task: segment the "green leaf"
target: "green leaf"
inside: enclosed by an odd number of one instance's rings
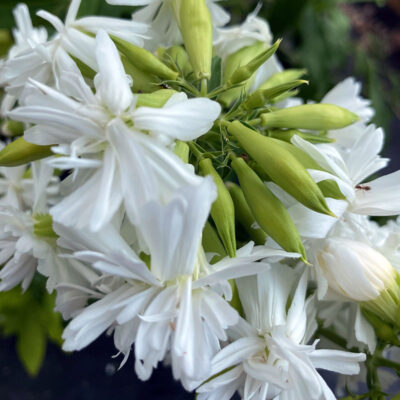
[[[46,347],[46,335],[40,322],[34,315],[28,314],[20,330],[17,340],[17,352],[20,359],[27,371],[32,376],[36,376],[39,371],[44,358]]]
[[[212,73],[211,74],[211,78],[208,84],[208,92],[210,92],[220,86],[222,81],[222,63],[221,58],[220,58],[216,56],[212,58],[212,65],[211,69]]]

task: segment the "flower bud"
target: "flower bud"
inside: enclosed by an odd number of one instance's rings
[[[170,80],[174,80],[178,77],[178,73],[170,69],[155,56],[147,50],[134,45],[120,38],[113,36],[110,37],[114,42],[120,52],[126,56],[126,57],[134,66],[148,74],[152,74],[162,79]]]
[[[261,115],[261,125],[270,128],[289,128],[298,129],[321,130],[328,130],[341,129],[358,121],[359,117],[350,111],[338,106],[330,104],[307,104],[298,106],[282,109]]]
[[[229,124],[228,129],[229,133],[234,136],[249,155],[253,158],[275,183],[305,206],[315,211],[333,216],[327,205],[324,197],[318,186],[308,173],[306,169],[285,147],[290,144],[272,138],[266,137],[246,127],[238,121]]]
[[[255,42],[254,44],[242,48],[227,57],[224,63],[223,83],[227,85],[230,79],[234,73],[240,66],[245,64],[249,62],[257,56],[264,52],[266,48],[265,42]],[[239,97],[243,87],[237,87],[226,91],[218,97],[218,101],[222,104],[227,107]],[[253,82],[254,74],[246,83],[244,87],[246,91],[249,90]]]
[[[211,216],[216,226],[219,235],[230,257],[235,257],[236,253],[235,217],[234,205],[228,190],[220,176],[214,168],[210,159],[204,159],[199,162],[199,166],[202,176],[210,175],[212,176],[217,187],[218,195],[217,200],[212,204],[211,211]]]
[[[180,2],[179,19],[178,23],[183,37],[186,50],[189,56],[190,61],[197,79],[209,79],[211,75],[213,32],[211,15],[207,5],[206,0],[184,0]]]
[[[263,90],[264,89],[269,89],[273,87],[287,83],[299,79],[308,72],[304,69],[288,69],[283,71],[275,73],[267,79],[264,83],[260,85],[259,89]]]
[[[54,231],[52,225],[52,219],[51,215],[47,214],[35,214],[33,218],[34,220],[34,226],[33,230],[35,235],[40,237],[47,238],[58,238],[58,236]]]
[[[137,95],[136,107],[143,107],[141,106],[156,108],[162,108],[172,95],[176,93],[176,91],[172,89],[161,89],[163,90],[158,90],[152,93],[142,93]]]
[[[187,143],[177,140],[175,144],[174,152],[184,163],[188,163],[189,161],[189,157],[190,149]]]
[[[265,63],[277,50],[280,44],[281,40],[277,40],[273,45],[246,64],[240,67],[234,72],[229,80],[230,84],[234,85],[245,81],[251,78],[261,65]]]
[[[291,143],[292,137],[296,135],[312,143],[330,143],[335,142],[335,139],[330,138],[326,136],[322,136],[310,133],[302,132],[294,129],[290,129],[284,130],[275,129],[269,131],[269,136],[271,137]]]
[[[24,138],[21,137],[10,143],[0,151],[0,166],[11,167],[19,166],[27,163],[51,156],[53,154],[51,150],[51,146],[41,146],[26,142]]]
[[[272,102],[273,99],[284,94],[300,85],[309,82],[304,80],[296,80],[280,85],[270,88],[264,89],[260,89],[251,94],[243,104],[243,107],[248,110],[264,107],[268,103]]]
[[[400,326],[399,314],[400,310],[400,294],[399,275],[387,259],[379,252],[364,243],[352,240],[340,238],[331,238],[326,240],[324,247],[317,253],[316,261],[330,288],[339,294],[353,301],[361,303],[362,307],[366,310],[376,314],[385,321]]]
[[[182,46],[176,45],[165,50],[162,56],[163,62],[170,67],[170,68],[179,72],[184,76],[186,76],[193,72],[193,69],[190,63],[187,53]]]
[[[213,257],[210,262],[212,264],[220,260],[226,256],[226,252],[224,247],[218,235],[215,231],[211,224],[207,221],[203,230],[202,239],[202,244],[205,252],[210,253],[216,253]]]
[[[232,166],[237,175],[247,203],[259,226],[275,241],[286,251],[300,253],[305,262],[306,258],[305,250],[298,232],[287,210],[282,203],[267,187],[250,167],[245,162],[242,158],[235,158],[232,162]]]
[[[267,239],[267,235],[258,225],[245,199],[243,192],[239,186],[231,182],[227,185],[233,201],[235,209],[235,214],[236,218],[252,239],[257,245],[264,245]]]
[[[17,121],[7,120],[2,125],[2,131],[6,137],[13,137],[22,136],[24,133],[24,124],[21,122]]]
[[[131,88],[133,92],[138,93],[143,93],[141,92],[150,93],[155,91],[159,88],[158,83],[158,79],[153,75],[151,75],[133,65],[122,53],[121,57],[121,61],[124,67],[125,72],[132,77],[132,86]]]
[[[378,316],[371,312],[365,309],[362,309],[363,314],[368,321],[374,328],[377,337],[381,340],[392,345],[400,346],[400,341],[398,337],[397,338],[397,333],[398,329],[393,329],[393,327],[387,323]]]

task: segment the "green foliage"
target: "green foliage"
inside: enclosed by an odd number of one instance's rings
[[[32,376],[36,376],[41,367],[46,350],[46,346],[48,339],[60,346],[62,342],[61,336],[63,327],[62,326],[61,316],[53,311],[54,307],[54,296],[47,293],[42,279],[35,277],[33,284],[25,293],[21,293],[21,288],[16,288],[10,291],[0,293],[0,331],[5,336],[15,336],[17,353],[27,372]]]

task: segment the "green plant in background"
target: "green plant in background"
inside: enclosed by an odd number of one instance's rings
[[[60,346],[62,342],[61,336],[63,328],[61,315],[53,311],[55,296],[48,294],[45,288],[45,283],[43,278],[37,274],[34,279],[31,286],[25,293],[21,294],[21,288],[19,287],[7,292],[0,292],[0,333],[6,337],[15,336],[16,340],[16,351],[27,372],[32,376],[37,375],[42,364],[46,351],[47,341],[50,341]]]

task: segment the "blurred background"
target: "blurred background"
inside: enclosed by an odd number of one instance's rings
[[[386,130],[386,143],[384,155],[392,159],[392,163],[383,173],[400,169],[400,0],[375,0],[367,1],[345,0],[264,0],[259,15],[267,19],[276,38],[280,37],[284,39],[278,56],[286,68],[307,68],[310,85],[302,90],[301,95],[306,99],[310,98],[318,100],[337,83],[348,76],[354,76],[363,83],[363,95],[371,100],[377,112],[373,122]],[[161,368],[155,372],[151,380],[145,383],[138,381],[134,373],[132,356],[123,370],[117,371],[121,358],[111,358],[116,353],[111,339],[103,337],[83,351],[73,354],[65,354],[59,349],[62,324],[60,318],[51,311],[54,298],[44,294],[44,282],[39,279],[22,298],[17,290],[0,295],[0,395],[2,400],[64,400],[141,399],[193,399],[194,395],[186,392],[174,381],[168,368]],[[13,0],[0,0],[0,54],[4,55],[12,41],[10,30],[14,23],[11,10],[20,2]],[[81,15],[95,14],[129,18],[133,8],[106,5],[105,0],[82,0]],[[258,4],[259,0],[228,0],[220,2],[232,13],[232,23],[240,23]],[[62,18],[69,4],[69,0],[27,0],[33,16],[38,9],[46,9]],[[33,18],[35,25],[43,22]]]

